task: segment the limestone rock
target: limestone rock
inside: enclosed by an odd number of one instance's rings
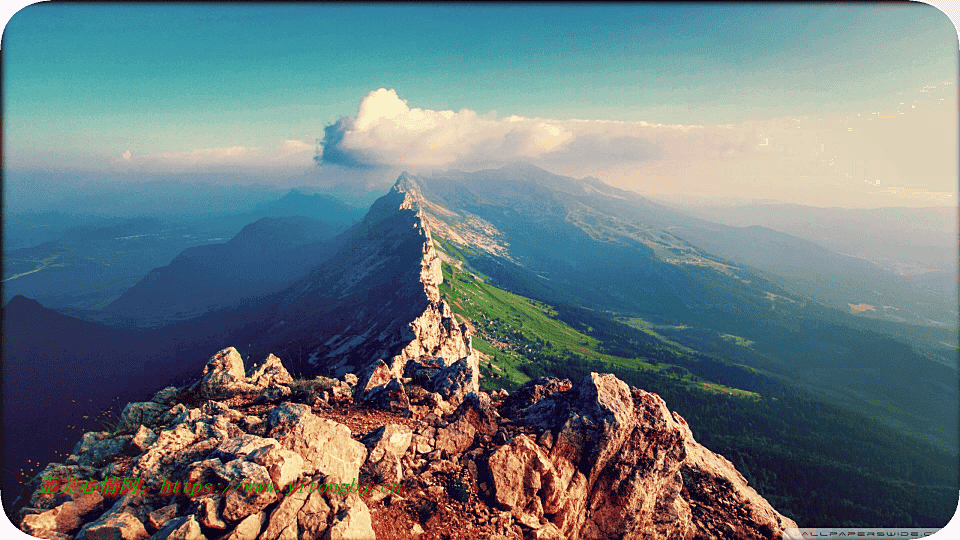
[[[224,467],[230,479],[237,487],[224,495],[224,504],[222,515],[225,520],[235,521],[259,512],[272,503],[276,501],[278,497],[267,469],[258,464],[238,459],[228,463]]]
[[[281,490],[286,490],[288,486],[299,478],[303,470],[303,460],[300,455],[283,447],[278,443],[273,443],[259,448],[247,455],[246,459],[251,462],[256,463],[266,468],[270,477],[275,485]]]
[[[498,394],[504,398],[499,410],[500,415],[507,418],[515,418],[518,412],[540,401],[546,397],[557,392],[566,391],[573,386],[567,378],[562,380],[550,377],[540,377],[525,383],[516,393],[504,395],[505,390]]]
[[[163,481],[169,478],[169,472],[178,464],[183,452],[197,441],[197,437],[193,430],[184,424],[178,424],[174,428],[161,431],[153,445],[135,461],[131,476],[143,479],[144,487],[151,490],[158,490],[162,488]]]
[[[373,390],[386,386],[392,380],[398,377],[394,374],[383,360],[379,359],[366,368],[359,376],[354,395],[354,400],[358,402],[364,401]]]
[[[379,409],[397,412],[404,412],[408,410],[410,406],[410,402],[403,385],[398,379],[392,378],[386,384],[374,388],[363,395],[362,401],[368,405]]]
[[[673,417],[660,397],[629,387],[614,376],[591,374],[566,391],[560,390],[518,411],[515,423],[550,431],[550,448],[541,447],[528,435],[517,435],[490,455],[487,461],[494,503],[509,510],[518,523],[532,530],[540,530],[546,520],[553,524],[563,537],[607,539],[715,537],[760,539],[774,537],[795,524],[777,513],[751,489],[729,463],[696,443],[686,425]],[[523,395],[531,389],[522,389],[513,395]],[[544,535],[556,535],[552,528]]]
[[[133,453],[138,454],[142,453],[148,449],[156,440],[157,436],[153,430],[143,425],[141,425],[137,430],[129,441],[129,445]]]
[[[369,450],[369,454],[363,468],[381,482],[397,483],[402,479],[402,472],[401,459],[411,444],[413,433],[411,429],[405,426],[397,424],[388,424],[375,430],[362,439]]]
[[[242,540],[255,539],[260,533],[266,515],[263,511],[256,514],[252,514],[240,521],[234,529],[224,540]]]
[[[169,386],[155,393],[151,400],[153,402],[165,405],[173,405],[174,402],[179,391],[177,387]]]
[[[246,382],[243,361],[238,351],[231,346],[215,354],[204,367],[202,379],[194,387],[203,397],[212,398],[228,397],[237,393],[250,392],[259,392],[260,388]]]
[[[430,391],[437,392],[445,400],[455,406],[459,405],[467,394],[479,391],[479,361],[477,357],[471,354],[460,359],[451,365],[439,370],[433,375],[424,387]]]
[[[186,520],[181,523],[171,531],[168,535],[163,538],[166,540],[206,540],[205,534],[203,535],[200,525],[194,517],[195,516],[189,516]]]
[[[170,408],[168,405],[152,402],[128,403],[121,412],[118,430],[123,433],[128,433],[135,432],[142,425],[150,427],[155,426],[162,417]]]
[[[176,504],[171,504],[153,511],[148,516],[148,523],[153,529],[157,530],[161,529],[172,519],[176,516],[177,506]]]
[[[308,490],[296,490],[291,493],[288,493],[271,513],[266,527],[260,536],[260,540],[275,540],[280,537],[284,531],[292,527],[292,533],[294,538],[298,537],[299,530],[297,524],[297,516],[310,494]]]
[[[223,530],[227,528],[227,525],[220,516],[219,509],[222,500],[222,496],[218,494],[213,496],[203,496],[196,500],[197,508],[195,515],[200,524],[210,529],[214,529]]]
[[[269,435],[279,441],[282,446],[300,455],[304,462],[304,473],[311,474],[317,472],[330,476],[337,482],[348,482],[358,477],[360,467],[366,459],[367,451],[363,444],[353,440],[349,428],[331,420],[317,418],[307,405],[284,403],[270,410],[267,416]]]
[[[404,377],[411,378],[414,383],[421,385],[427,382],[438,371],[448,366],[442,357],[422,356],[414,359],[411,359],[406,363],[403,374]]]
[[[306,500],[297,516],[297,522],[295,526],[300,530],[299,537],[306,540],[314,539],[318,540],[331,537],[328,524],[330,515],[334,510],[321,493],[313,491]],[[353,494],[348,500],[354,502],[360,500]],[[366,537],[372,539],[376,537],[372,534]],[[286,530],[294,528],[292,526]]]
[[[210,455],[211,458],[217,458],[225,463],[240,458],[244,458],[251,453],[263,447],[278,444],[278,440],[268,437],[266,438],[248,434],[244,434],[239,436],[222,441]]]
[[[271,353],[265,360],[263,364],[253,370],[248,378],[248,382],[255,386],[263,388],[276,385],[288,385],[293,382],[293,378],[284,367],[280,359]]]
[[[376,538],[372,525],[372,517],[369,510],[363,501],[356,498],[353,503],[343,508],[334,516],[329,529],[328,536],[329,540],[368,540]]]
[[[88,540],[142,540],[149,537],[142,523],[131,514],[123,512],[107,515],[85,527],[78,536],[78,540],[84,539]]]
[[[113,458],[123,450],[130,439],[130,436],[122,437],[116,437],[107,432],[87,432],[75,446],[73,452],[79,465],[99,467],[109,460]]]
[[[43,537],[52,533],[65,534],[75,532],[84,522],[87,517],[103,510],[103,497],[97,492],[83,494],[52,509],[41,513],[25,515],[21,523],[21,529],[34,536]]]

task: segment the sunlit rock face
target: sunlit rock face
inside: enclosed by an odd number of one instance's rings
[[[519,434],[492,452],[486,462],[491,481],[490,494],[498,505],[509,510],[516,520],[534,529],[546,528],[560,537],[575,539],[651,538],[777,538],[783,529],[797,525],[777,512],[754,491],[727,460],[697,444],[683,418],[671,413],[659,396],[629,386],[612,375],[592,374],[567,390],[555,392],[516,412],[512,420],[516,425],[536,428],[531,434]]]
[[[795,523],[779,514],[753,490],[727,460],[696,443],[687,424],[656,395],[632,387],[612,375],[592,373],[576,383],[543,378],[530,381],[513,395],[466,389],[457,375],[468,369],[464,361],[448,366],[422,358],[410,362],[411,370],[434,373],[431,377],[395,379],[382,361],[378,369],[408,397],[407,409],[385,413],[397,403],[367,402],[361,408],[352,404],[353,377],[294,380],[273,355],[247,375],[233,348],[223,349],[210,359],[196,383],[159,391],[152,401],[126,406],[124,430],[85,434],[65,463],[51,463],[34,480],[18,512],[20,529],[40,538],[65,539],[227,538],[236,540],[314,538],[365,538],[446,530],[453,521],[487,537],[538,539],[609,539],[778,538]],[[104,486],[116,477],[144,480],[137,490],[73,492],[48,489],[51,478]],[[324,415],[350,407],[349,424],[365,426],[360,433]],[[431,514],[444,507],[442,520]],[[209,395],[231,396],[215,402]],[[134,419],[144,410],[143,424]]]

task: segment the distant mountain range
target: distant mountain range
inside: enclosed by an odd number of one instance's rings
[[[166,266],[154,270],[104,309],[118,321],[123,320],[136,326],[162,326],[174,321],[189,319],[214,309],[224,309],[277,290],[303,275],[314,266],[332,254],[338,246],[336,242],[325,242],[344,229],[343,225],[300,216],[287,217],[264,217],[248,225],[226,243],[198,246],[184,251]]]

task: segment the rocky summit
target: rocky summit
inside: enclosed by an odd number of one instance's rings
[[[469,353],[453,364],[424,354],[407,360],[402,368],[378,361],[360,376],[295,380],[275,355],[246,370],[239,352],[230,347],[213,355],[194,384],[163,389],[148,402],[127,404],[112,430],[85,434],[64,463],[51,463],[34,478],[14,510],[21,530],[44,539],[201,540],[468,538],[490,539],[779,538],[784,528],[797,526],[761,498],[727,460],[696,443],[686,422],[654,394],[629,386],[614,376],[594,373],[578,381],[537,378],[513,393],[480,391]]]

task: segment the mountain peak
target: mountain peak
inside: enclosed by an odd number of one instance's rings
[[[510,172],[514,171],[519,172],[549,173],[550,172],[527,162],[519,161],[515,161],[502,166],[499,170],[501,171]]]
[[[400,175],[394,185],[392,190],[402,193],[406,193],[419,190],[419,185],[415,176],[405,171],[400,174]]]

